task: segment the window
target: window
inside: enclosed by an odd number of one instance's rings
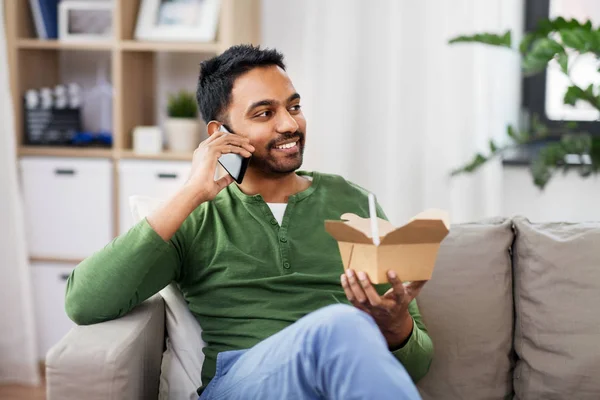
[[[532,77],[524,78],[523,85],[523,98],[522,105],[531,115],[537,114],[542,122],[554,130],[559,130],[564,123],[570,121],[577,122],[579,128],[595,134],[600,134],[600,114],[597,110],[586,104],[579,104],[575,107],[564,105],[563,100],[564,94],[570,83],[568,78],[561,72],[558,66],[554,62],[549,64],[547,70]],[[526,0],[525,7],[525,31],[533,30],[541,19],[562,16],[566,19],[574,18],[582,22],[590,19],[594,27],[600,25],[600,1],[596,0]],[[572,72],[573,81],[578,85],[585,88],[592,82],[597,85],[600,74],[597,70],[599,66],[595,56],[579,56],[573,67]]]

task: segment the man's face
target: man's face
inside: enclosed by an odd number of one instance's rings
[[[227,111],[230,127],[234,132],[248,137],[255,150],[249,167],[268,174],[285,174],[295,171],[302,165],[305,136],[306,122],[300,107],[300,98],[285,71],[276,66],[255,68],[237,78],[233,86],[231,103]]]

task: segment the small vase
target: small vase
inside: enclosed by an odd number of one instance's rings
[[[168,118],[164,123],[167,142],[167,146],[170,151],[177,152],[193,152],[198,146],[200,142],[200,123],[197,119],[185,118]]]

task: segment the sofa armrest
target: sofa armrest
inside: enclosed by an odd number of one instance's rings
[[[47,353],[46,364],[47,398],[51,400],[60,399],[64,400],[75,399],[97,400],[102,399],[118,400],[123,399],[156,399],[158,395],[165,330],[164,300],[157,294],[136,307],[126,315],[118,319],[91,325],[74,327]]]

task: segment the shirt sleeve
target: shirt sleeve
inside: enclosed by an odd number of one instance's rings
[[[429,369],[433,358],[433,344],[426,327],[422,320],[416,299],[409,304],[409,312],[414,320],[412,332],[408,340],[402,348],[393,351],[394,356],[402,363],[415,383],[425,376]],[[388,220],[383,208],[377,203],[377,211],[378,217]],[[390,287],[386,285],[380,289],[382,293]]]
[[[416,300],[415,298],[409,305],[409,310],[414,322],[412,332],[407,342],[399,349],[393,351],[394,356],[402,363],[415,383],[425,376],[428,371],[432,361],[433,355],[433,344],[421,317]]]
[[[87,325],[117,318],[127,313],[134,307],[159,291],[173,281],[180,277],[183,259],[187,250],[187,240],[181,228],[170,241],[164,241],[150,225],[147,220],[143,219],[126,233],[114,239],[102,249],[82,261],[71,273],[68,279],[65,297],[65,309],[68,316],[78,325]]]

